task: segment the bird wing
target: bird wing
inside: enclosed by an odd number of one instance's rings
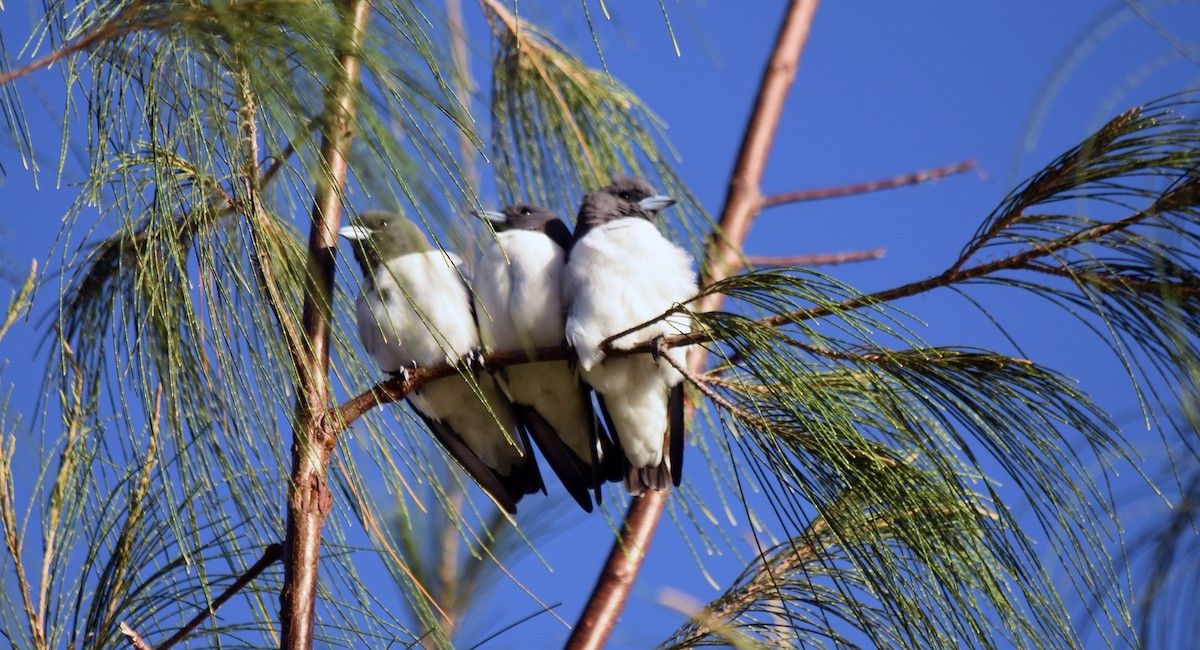
[[[534,407],[513,403],[518,421],[541,451],[551,468],[562,482],[567,491],[587,513],[593,510],[592,502],[588,492],[593,483],[591,467],[572,452],[555,430]]]
[[[511,514],[516,514],[516,504],[524,494],[530,493],[540,490],[544,492],[544,487],[536,464],[528,454],[524,463],[513,467],[512,473],[507,476],[502,475],[485,464],[456,431],[444,423],[429,417],[414,405],[413,411],[417,413],[437,440],[458,463],[502,509]],[[528,441],[522,431],[522,437],[528,450]]]
[[[679,486],[681,481],[685,438],[685,421],[683,384],[681,383],[671,388],[668,400],[668,417],[669,425],[667,431],[668,439],[665,444],[669,450],[669,461],[671,480],[675,486]]]
[[[601,503],[601,487],[604,483],[622,480],[625,472],[624,453],[607,412],[601,403],[601,409],[606,426],[601,420],[601,413],[597,412],[591,398],[594,394],[599,403],[602,397],[580,378],[580,384],[585,396],[585,408],[589,432],[594,491],[597,505]]]

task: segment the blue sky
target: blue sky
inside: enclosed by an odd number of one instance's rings
[[[770,159],[763,189],[767,194],[873,180],[973,158],[980,170],[934,183],[858,197],[786,206],[763,213],[745,245],[748,255],[792,255],[886,247],[884,260],[824,270],[865,291],[880,289],[936,274],[950,262],[978,224],[1016,183],[1124,108],[1199,84],[1199,57],[1169,39],[1195,47],[1200,40],[1200,2],[1158,2],[1132,6],[1122,2],[1056,3],[1018,0],[1000,3],[824,3],[819,9]],[[658,4],[608,1],[611,23],[591,3],[608,68],[668,124],[667,134],[680,154],[677,171],[709,212],[718,213],[759,78],[785,2],[666,2],[681,54],[676,56]],[[1162,453],[1156,435],[1138,424],[1137,403],[1122,370],[1096,342],[1048,307],[999,290],[980,291],[1030,357],[1074,377],[1136,437],[1153,470]],[[37,115],[37,102],[29,102],[44,170],[36,190],[12,147],[0,141],[0,197],[8,208],[0,219],[0,264],[6,278],[23,275],[31,258],[46,262],[74,188],[54,186],[60,114]],[[558,531],[539,546],[553,572],[529,558],[509,567],[546,603],[561,602],[560,615],[574,621],[612,539],[605,519],[565,509],[555,523]],[[612,647],[644,647],[660,641],[683,620],[659,603],[661,589],[671,587],[706,602],[718,593],[703,581],[675,523],[664,520]],[[959,298],[941,292],[898,303],[929,324],[921,333],[929,343],[1011,349],[985,318]],[[43,335],[38,318],[19,324],[0,348],[7,380],[16,382],[14,407],[37,411],[42,359],[31,352]],[[538,607],[502,578],[478,630],[481,636]],[[588,61],[597,61],[590,37],[578,20],[564,21],[550,10],[532,14]],[[530,635],[557,646],[567,631],[548,616],[494,640],[488,647],[525,647]],[[28,29],[20,6],[0,12],[0,32],[11,55]],[[732,557],[704,558],[719,583],[737,574],[742,564]],[[480,71],[487,62],[486,31],[476,19],[471,26]],[[55,87],[57,71],[33,77],[34,90]],[[35,316],[50,310],[53,290],[41,293]]]

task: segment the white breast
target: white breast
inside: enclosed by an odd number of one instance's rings
[[[498,243],[488,247],[475,273],[474,285],[477,316],[482,343],[490,350],[510,350],[540,347],[561,344],[563,336],[564,312],[561,296],[561,276],[565,255],[561,248],[544,234],[527,231],[510,231],[498,234]]]
[[[565,330],[567,340],[575,347],[584,370],[589,369],[601,359],[600,345],[608,337],[658,316],[675,304],[684,302],[695,295],[697,288],[691,255],[664,238],[650,222],[637,218],[625,218],[606,223],[591,230],[574,245],[564,271],[563,296],[569,306]],[[628,347],[660,335],[677,333],[691,329],[687,317],[674,317],[625,336],[614,342],[614,347]]]
[[[469,293],[456,267],[457,258],[437,251],[429,251],[401,256],[380,267],[373,276],[374,288],[360,296],[357,303],[357,321],[360,338],[367,351],[384,372],[393,372],[413,362],[421,366],[430,366],[459,358],[479,345],[478,334],[471,316]]]

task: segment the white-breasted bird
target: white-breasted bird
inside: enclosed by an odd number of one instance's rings
[[[364,213],[338,232],[350,242],[364,277],[361,294],[356,301],[358,335],[366,351],[384,372],[400,375],[417,366],[430,367],[445,362],[457,362],[479,351],[480,345],[470,294],[458,267],[461,260],[432,246],[419,227],[402,215],[378,211]],[[502,508],[513,514],[522,495],[544,490],[543,482],[513,408],[489,374],[479,372],[475,388],[461,374],[430,381],[408,395],[408,401],[439,442]]]
[[[566,340],[576,349],[584,380],[596,391],[606,421],[618,439],[626,460],[625,487],[634,495],[680,483],[683,449],[682,375],[666,361],[650,354],[605,358],[602,347],[606,339],[651,320],[694,297],[698,289],[691,255],[659,234],[655,222],[658,212],[675,203],[670,197],[659,195],[643,180],[619,176],[612,184],[585,196],[579,212],[573,242],[563,276],[563,295],[568,307],[565,329]],[[677,313],[615,339],[611,344],[614,349],[628,348],[661,336],[690,331],[691,317]],[[677,347],[666,352],[681,364],[685,359],[685,349]]]
[[[476,213],[497,228],[495,241],[486,248],[474,274],[473,284],[481,342],[488,351],[530,350],[564,344],[564,310],[561,287],[562,273],[571,239],[570,230],[552,211],[539,206],[519,204],[506,207],[502,212],[488,211]],[[562,360],[511,365],[498,371],[497,377],[529,433],[567,489],[584,510],[592,511],[591,489],[600,502],[600,486],[607,480],[619,480],[623,470],[618,453],[602,428],[592,406],[589,389],[582,383],[574,363]]]

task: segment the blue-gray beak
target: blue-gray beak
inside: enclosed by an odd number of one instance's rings
[[[639,207],[649,212],[658,212],[677,203],[673,198],[665,195],[654,195],[639,201]]]

